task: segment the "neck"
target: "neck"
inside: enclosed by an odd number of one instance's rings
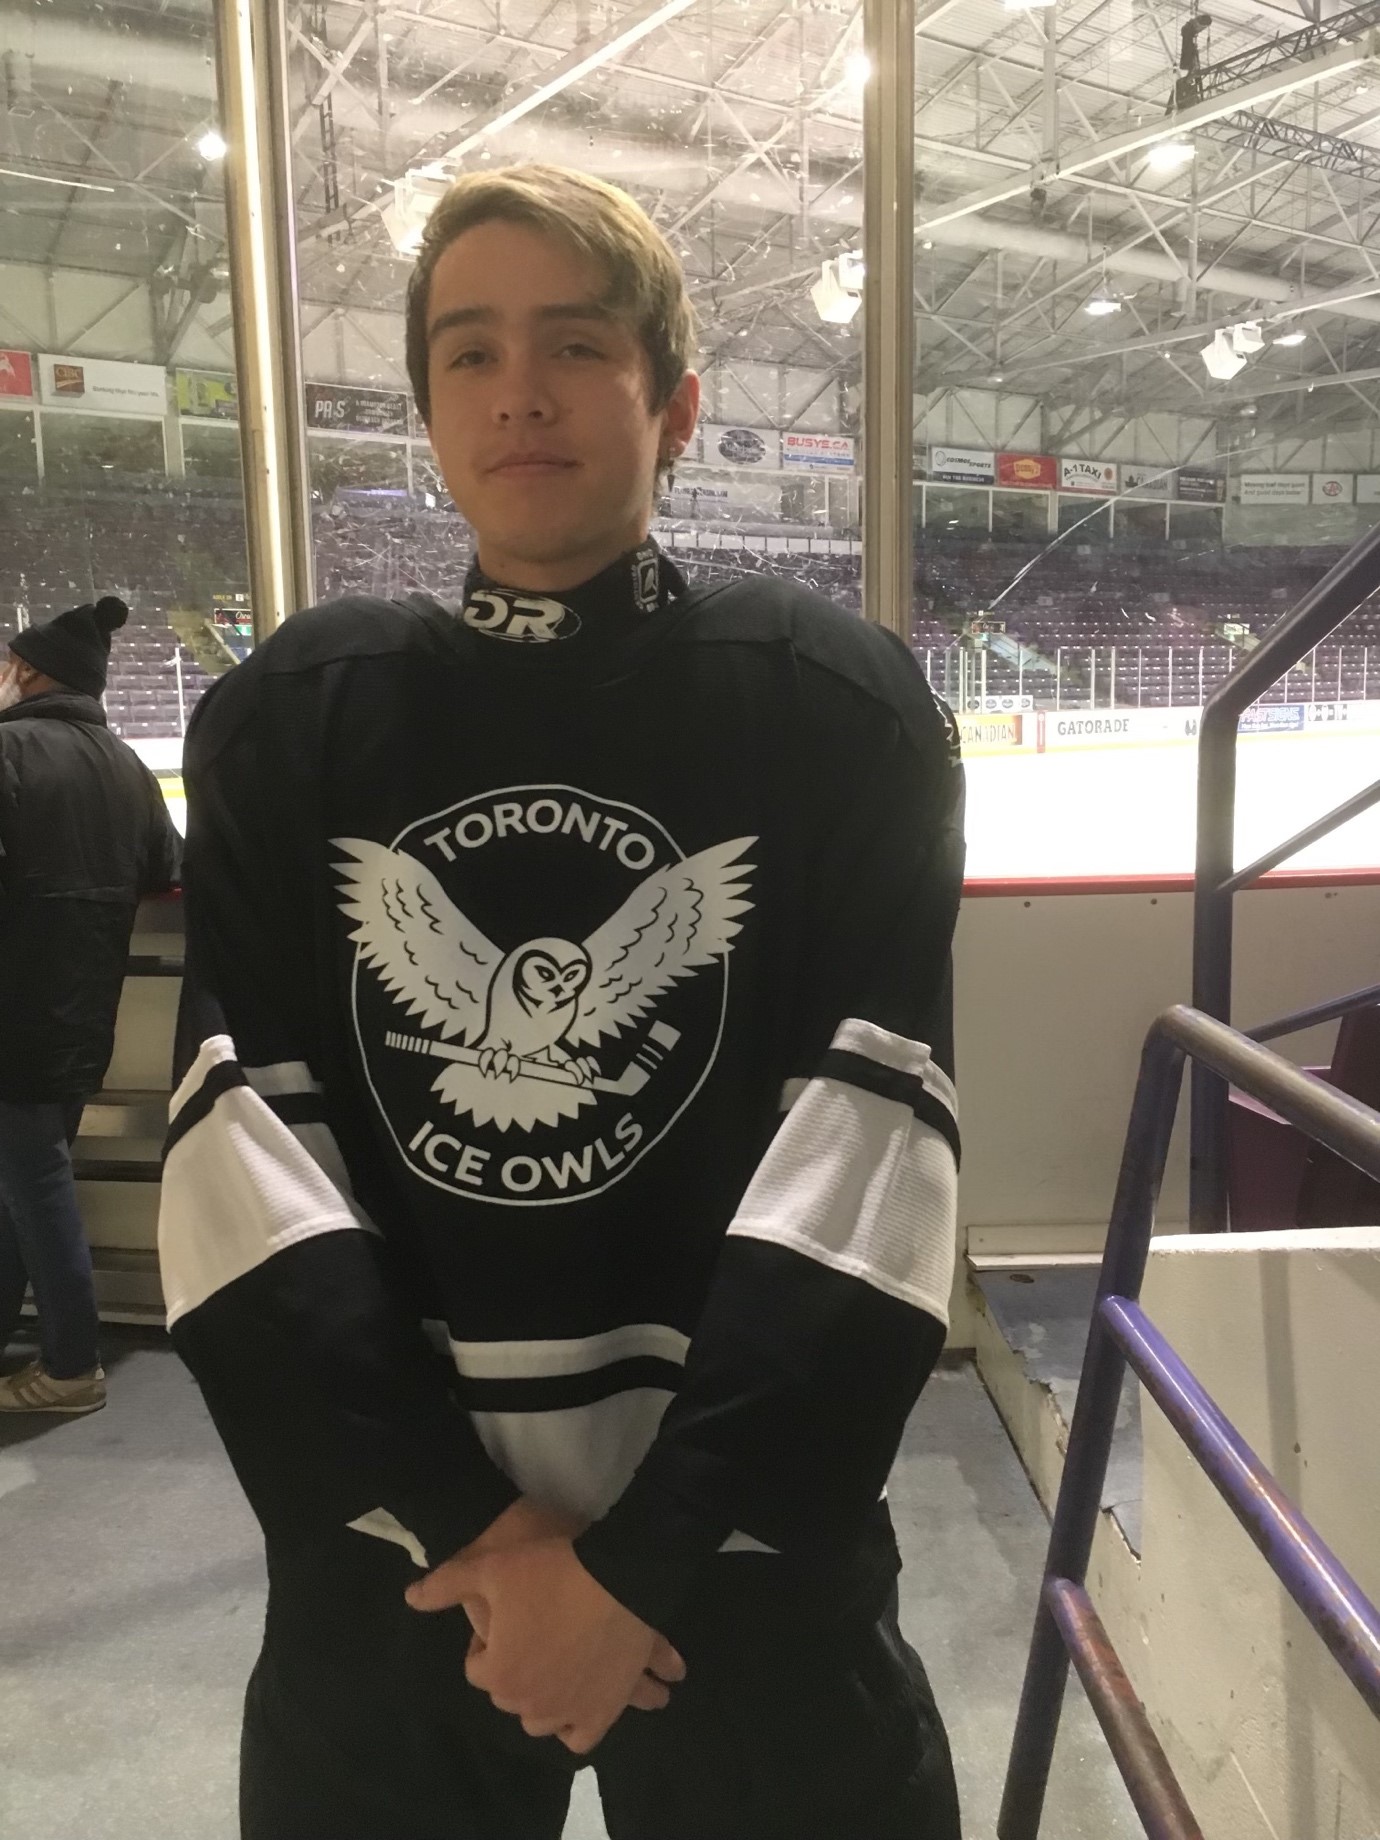
[[[491,543],[480,533],[477,540],[477,561],[485,577],[504,586],[548,594],[564,593],[583,585],[647,539],[650,523],[649,514],[631,524],[619,533],[555,557],[532,558],[507,549],[500,543]]]

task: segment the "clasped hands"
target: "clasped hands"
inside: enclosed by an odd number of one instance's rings
[[[519,1718],[524,1730],[533,1737],[555,1736],[576,1755],[590,1752],[627,1708],[655,1711],[669,1704],[669,1686],[685,1678],[685,1663],[668,1641],[609,1594],[582,1566],[571,1545],[581,1524],[520,1497],[475,1541],[406,1590],[410,1607],[425,1613],[463,1607],[474,1630],[464,1669],[471,1684],[488,1694],[496,1707]]]

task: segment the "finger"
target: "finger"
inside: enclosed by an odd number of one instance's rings
[[[631,1707],[645,1711],[663,1710],[670,1702],[670,1690],[666,1685],[644,1673],[634,1687],[628,1703]]]
[[[685,1662],[676,1649],[663,1637],[658,1634],[646,1670],[660,1680],[673,1684],[685,1680],[687,1670]]]
[[[405,1593],[406,1601],[415,1610],[433,1612],[460,1606],[464,1598],[478,1596],[476,1580],[479,1565],[483,1562],[457,1557],[445,1562],[422,1579],[409,1586]]]
[[[476,1631],[472,1636],[467,1651],[467,1659],[483,1657],[487,1650],[487,1645]]]
[[[521,1720],[522,1728],[527,1735],[534,1738],[544,1738],[559,1734],[562,1729],[559,1721],[554,1719],[536,1719],[524,1716]]]
[[[472,1645],[466,1656],[464,1667],[465,1676],[470,1685],[481,1691],[488,1692],[492,1681],[492,1667],[489,1652],[482,1644],[477,1650]]]
[[[591,1752],[607,1733],[608,1725],[596,1727],[566,1726],[558,1732],[561,1743],[575,1755],[586,1755]]]

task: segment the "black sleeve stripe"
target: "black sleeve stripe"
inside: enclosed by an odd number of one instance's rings
[[[164,1143],[163,1154],[165,1159],[176,1144],[209,1115],[216,1102],[224,1093],[247,1083],[243,1072],[237,1061],[219,1061],[212,1066],[195,1094],[185,1101],[172,1121]]]
[[[836,1080],[906,1106],[918,1120],[936,1130],[950,1144],[957,1165],[961,1160],[961,1141],[958,1123],[950,1109],[915,1075],[886,1066],[867,1057],[847,1050],[831,1048],[824,1053],[816,1069],[816,1077]]]

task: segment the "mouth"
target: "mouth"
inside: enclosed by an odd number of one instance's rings
[[[537,477],[553,475],[572,470],[577,466],[576,462],[547,455],[527,455],[502,462],[490,469],[493,474],[506,477]]]

